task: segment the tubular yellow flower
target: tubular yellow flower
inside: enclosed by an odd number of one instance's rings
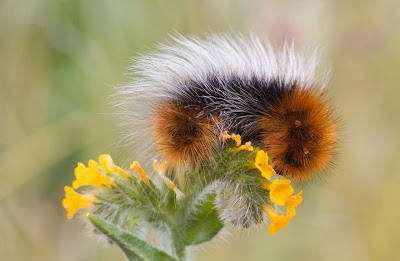
[[[276,212],[271,205],[265,205],[263,210],[264,210],[271,220],[271,223],[269,227],[269,232],[270,230],[271,235],[273,235],[282,228],[284,228],[288,226],[288,218],[284,216],[279,216]]]
[[[117,166],[116,166],[111,157],[109,154],[103,154],[99,156],[99,162],[101,166],[105,173],[109,174],[113,173],[117,173],[125,178],[127,177],[127,175],[125,171],[121,168]]]
[[[163,172],[162,168],[161,167],[158,163],[157,160],[154,160],[153,165],[154,170],[155,170],[163,181],[166,186],[175,193],[178,199],[182,198],[184,195],[179,189],[174,182],[169,179]]]
[[[139,164],[139,162],[135,161],[130,165],[130,169],[133,171],[137,171],[139,173],[141,181],[145,182],[148,186],[150,184],[148,179],[145,173]]]
[[[238,148],[234,150],[234,153],[237,153],[243,150],[252,151],[253,151],[253,147],[251,146],[251,142],[249,141],[250,142],[246,142],[245,145],[242,145]]]
[[[167,169],[168,165],[167,161],[163,160],[165,161],[162,161],[159,165],[159,167],[164,173],[166,169]]]
[[[231,140],[232,139],[236,142],[236,146],[240,146],[241,144],[241,136],[238,134],[232,134],[231,136]]]
[[[265,151],[261,150],[260,149],[257,153],[255,161],[255,165],[260,171],[263,177],[267,178],[265,179],[270,179],[272,174],[273,175],[277,173],[275,171],[268,163],[268,155]]]
[[[270,191],[271,189],[271,185],[272,183],[266,180],[262,180],[260,183],[260,187],[266,190]]]
[[[228,131],[226,131],[222,133],[221,138],[223,140],[227,140],[231,138],[231,135],[228,134]]]
[[[89,185],[97,187],[109,186],[111,185],[113,181],[108,177],[104,175],[100,172],[99,167],[95,161],[91,160],[90,160],[88,164],[88,168],[86,168],[84,164],[80,163],[78,163],[78,165],[75,169],[74,174],[75,172],[76,179],[72,184],[73,188],[79,188],[80,186]]]
[[[68,219],[71,219],[75,213],[77,211],[81,208],[84,208],[89,207],[96,198],[93,194],[83,195],[78,193],[74,191],[71,187],[66,186],[64,187],[65,193],[65,197],[62,202],[63,207],[68,211],[67,216]]]
[[[302,195],[303,191],[301,191],[295,196],[291,196],[286,199],[287,211],[286,217],[290,220],[290,219],[296,215],[296,211],[295,208],[302,203],[303,200]]]
[[[283,180],[275,179],[270,186],[270,199],[276,203],[278,205],[283,206],[285,203],[287,198],[291,196],[294,192],[294,191],[291,185],[290,186],[291,181],[289,180]]]

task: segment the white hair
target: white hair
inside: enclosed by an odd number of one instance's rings
[[[243,79],[253,78],[267,82],[273,79],[278,79],[283,86],[290,86],[295,83],[305,88],[316,86],[323,88],[326,81],[327,72],[318,72],[318,51],[308,51],[296,52],[293,43],[285,43],[282,48],[275,50],[268,40],[262,40],[253,34],[246,38],[240,35],[219,35],[212,33],[203,38],[191,37],[185,37],[179,34],[172,36],[168,44],[159,45],[155,52],[146,53],[132,59],[132,65],[128,67],[129,71],[130,82],[117,88],[114,105],[117,109],[116,113],[120,119],[119,125],[122,129],[122,137],[120,144],[137,153],[135,157],[146,165],[150,164],[157,155],[154,148],[154,141],[151,134],[152,128],[149,122],[157,104],[161,99],[172,98],[176,95],[181,95],[187,91],[182,88],[188,81],[197,83],[212,88],[208,82],[210,74],[218,75],[220,81],[233,76]],[[236,110],[240,110],[236,102],[230,102],[229,111],[234,105]],[[233,101],[236,97],[231,97],[227,94],[227,100]]]

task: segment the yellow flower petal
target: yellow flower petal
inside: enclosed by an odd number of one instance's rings
[[[264,208],[265,213],[268,215],[271,220],[271,225],[270,223],[269,230],[272,235],[273,235],[279,230],[288,226],[288,218],[284,216],[279,216],[271,205],[265,205]]]
[[[241,144],[241,136],[238,134],[232,134],[231,136],[231,140],[232,139],[236,142],[236,146],[240,146]]]
[[[150,184],[148,179],[147,176],[144,171],[141,167],[139,163],[140,162],[135,161],[130,165],[130,169],[133,171],[137,171],[139,174],[141,181],[145,182],[148,186]]]
[[[228,131],[226,131],[222,133],[221,138],[223,140],[227,140],[231,138],[231,135],[228,134]]]
[[[283,228],[287,227],[288,225],[288,219],[284,216],[278,216],[277,218],[273,219],[271,225],[270,223],[269,227],[268,227],[271,234],[272,235],[273,235],[278,231]]]
[[[260,171],[263,177],[267,178],[265,179],[270,179],[272,174],[273,175],[277,173],[275,171],[268,163],[268,155],[265,151],[261,150],[260,149],[257,153],[255,161],[255,165]]]
[[[80,163],[78,163],[78,165],[75,169],[74,174],[75,172],[76,179],[72,184],[73,188],[79,188],[80,186],[89,185],[97,187],[109,186],[111,185],[113,181],[108,177],[104,175],[100,172],[99,167],[95,161],[91,160],[90,160],[88,165],[89,165],[87,169],[84,164]]]
[[[271,185],[272,183],[266,180],[261,180],[260,185],[260,187],[266,190],[270,191],[271,189]]]
[[[268,154],[263,150],[259,150],[257,153],[256,158],[256,162],[257,162],[261,164],[268,164]]]
[[[74,172],[76,176],[77,171],[78,172],[80,172],[86,169],[86,167],[83,163],[79,162],[77,165],[76,169],[75,167],[75,172]]]
[[[93,201],[95,200],[95,196],[93,194],[83,195],[78,193],[74,191],[71,187],[66,186],[64,187],[65,193],[65,197],[62,202],[63,207],[68,211],[67,216],[68,219],[71,219],[75,213],[77,211],[81,208],[85,208],[90,206]]]
[[[117,173],[126,178],[127,176],[126,172],[121,168],[117,166],[116,166],[114,162],[109,154],[103,154],[99,156],[99,162],[101,166],[105,173],[109,174],[113,173]]]
[[[251,146],[251,142],[249,141],[250,142],[246,142],[245,145],[242,145],[238,148],[234,150],[234,153],[238,153],[240,151],[245,150],[249,151],[253,151],[253,147]]]
[[[302,195],[303,191],[301,191],[295,196],[291,196],[286,199],[287,211],[286,217],[290,220],[290,219],[296,215],[296,211],[295,208],[302,203],[303,200]]]
[[[270,199],[275,202],[278,205],[284,206],[286,199],[294,193],[294,191],[291,185],[290,186],[291,181],[289,180],[281,180],[277,179],[272,182],[272,183],[270,187]]]
[[[159,165],[157,160],[154,160],[153,165],[153,167],[154,169],[163,181],[166,186],[175,193],[178,199],[181,199],[184,195],[179,189],[173,181],[172,181],[166,176],[165,175],[160,165]]]
[[[161,170],[161,171],[165,172],[166,168],[167,170],[168,165],[167,161],[164,160],[164,162],[163,160],[159,166]]]
[[[263,177],[267,179],[270,179],[272,175],[276,174],[275,170],[269,165],[264,165],[257,168],[261,171]]]

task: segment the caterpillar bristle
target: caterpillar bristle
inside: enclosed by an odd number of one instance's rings
[[[199,107],[181,103],[169,99],[160,103],[156,109],[151,120],[153,127],[153,133],[156,143],[156,150],[164,156],[164,160],[170,164],[176,167],[190,166],[194,167],[198,166],[204,160],[210,159],[214,150],[218,143],[219,132],[217,126],[217,118],[211,118]]]
[[[295,86],[278,102],[274,105],[269,107],[268,113],[266,113],[261,117],[260,124],[260,131],[263,145],[266,147],[277,172],[285,177],[297,182],[304,182],[327,168],[335,155],[335,148],[338,141],[336,125],[336,121],[332,109],[324,99],[322,91],[314,88],[303,88]]]
[[[316,52],[309,54],[295,51],[294,46],[286,44],[280,50],[274,50],[269,42],[253,36],[248,39],[240,36],[229,37],[212,34],[207,39],[187,38],[180,35],[173,37],[171,45],[160,45],[158,52],[141,56],[131,68],[135,74],[133,82],[121,89],[117,105],[127,128],[127,141],[139,140],[148,156],[148,162],[162,155],[164,160],[177,167],[198,167],[204,160],[213,161],[215,149],[219,146],[221,132],[227,131],[241,135],[243,142],[251,141],[252,145],[267,150],[278,173],[295,181],[302,182],[317,176],[331,164],[335,155],[335,148],[338,141],[336,122],[332,109],[325,99],[322,90],[325,84],[327,72],[318,70],[318,56]]]

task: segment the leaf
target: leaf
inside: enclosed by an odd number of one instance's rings
[[[176,259],[170,256],[166,253],[156,248],[144,241],[140,239],[129,233],[97,216],[88,214],[88,219],[92,222],[94,226],[117,243],[125,253],[131,261],[141,260],[146,261],[162,260],[167,261],[176,261]]]
[[[194,245],[202,243],[210,240],[222,229],[223,225],[222,221],[219,218],[217,213],[215,209],[215,193],[212,193],[207,196],[207,198],[197,205],[195,213],[191,215],[187,224],[185,241],[184,241],[186,245]]]
[[[128,258],[129,261],[142,261],[145,260],[141,258],[132,251],[122,245],[121,245],[118,243],[117,243],[119,246],[123,251]]]

